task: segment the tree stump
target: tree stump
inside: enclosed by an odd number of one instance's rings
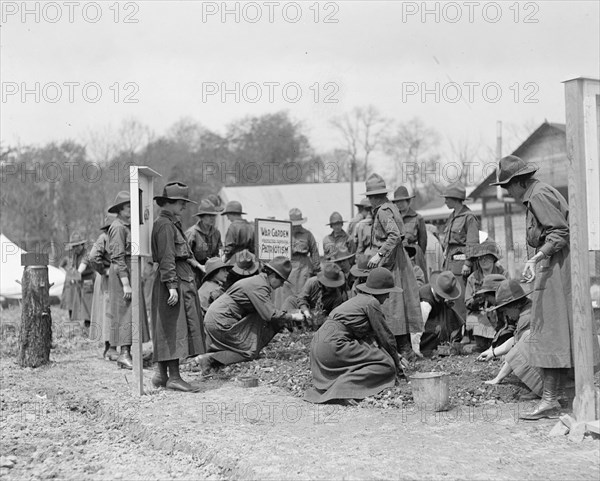
[[[47,266],[26,266],[23,273],[22,284],[22,312],[19,339],[19,347],[18,362],[21,367],[37,367],[49,363],[49,358],[52,340],[52,322],[49,304],[49,291],[48,270]]]

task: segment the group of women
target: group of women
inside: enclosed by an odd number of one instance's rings
[[[366,202],[361,202],[363,218],[353,220],[352,233],[343,235],[339,225],[344,220],[335,212],[330,219],[333,230],[330,236],[326,264],[318,263],[313,235],[301,226],[306,220],[297,208],[289,212],[293,227],[293,258],[278,257],[229,286],[223,286],[230,270],[252,253],[240,251],[227,263],[216,257],[203,260],[204,293],[202,305],[198,293],[196,259],[181,225],[180,217],[189,202],[189,188],[181,182],[170,182],[155,200],[161,209],[152,231],[152,259],[158,268],[152,291],[151,311],[153,351],[156,367],[152,382],[157,387],[194,392],[198,387],[181,379],[178,362],[191,357],[204,373],[223,365],[255,359],[263,347],[284,327],[310,319],[316,310],[325,314],[311,344],[312,387],[306,392],[306,400],[319,403],[334,400],[352,403],[392,385],[414,353],[412,335],[423,332],[425,320],[419,270],[429,277],[431,271],[426,265],[427,231],[419,215],[410,208],[410,198],[405,188],[397,189],[391,201],[384,180],[375,173],[366,180]],[[534,177],[535,167],[512,155],[499,161],[498,182],[527,207],[527,243],[538,252],[525,264],[524,280],[534,283],[529,326],[534,343],[524,344],[520,352],[541,373],[542,399],[529,418],[536,419],[556,410],[556,394],[565,369],[572,367],[568,208],[559,192]],[[437,286],[442,278],[456,292],[451,307],[460,323],[466,325],[467,312],[478,314],[470,322],[475,335],[489,342],[495,333],[480,293],[488,277],[503,274],[497,263],[499,255],[493,242],[479,244],[479,221],[464,203],[466,197],[463,185],[450,185],[443,193],[451,213],[441,238],[444,255],[444,274],[435,273],[429,281]],[[121,192],[109,210],[116,215],[95,254],[109,253],[105,330],[109,332],[105,355],[115,358],[120,367],[131,367],[130,203],[127,192]],[[369,227],[368,245],[356,260],[356,234],[365,232],[360,227]],[[287,294],[276,304],[277,292]],[[148,329],[141,336],[148,340]]]

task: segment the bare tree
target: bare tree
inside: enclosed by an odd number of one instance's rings
[[[381,142],[390,123],[390,121],[381,115],[374,106],[368,106],[366,107],[357,107],[350,112],[331,120],[331,125],[335,127],[342,135],[346,144],[345,149],[349,159],[350,165],[357,167],[356,177],[365,180],[368,174],[368,162],[370,154],[375,150],[381,146]]]
[[[480,180],[483,169],[483,156],[480,142],[474,142],[467,138],[456,140],[448,139],[450,154],[450,165],[446,170],[448,177],[447,181],[451,182],[455,181],[459,181],[466,185],[471,185]]]

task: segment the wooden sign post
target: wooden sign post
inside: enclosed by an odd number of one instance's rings
[[[572,346],[575,371],[576,393],[573,409],[577,423],[583,423],[598,419],[595,403],[593,368],[593,345],[596,341],[592,318],[592,306],[590,292],[590,271],[589,266],[590,250],[600,250],[600,168],[599,151],[600,139],[599,135],[600,121],[600,80],[584,78],[576,78],[565,82],[567,153],[570,162],[569,175],[569,212],[573,323]]]
[[[130,166],[131,229],[131,240],[132,244],[131,261],[132,305],[132,352],[134,381],[132,390],[140,395],[144,395],[143,374],[143,346],[142,341],[143,323],[140,309],[144,308],[142,284],[142,262],[143,258],[151,257],[151,237],[153,221],[153,178],[162,176],[148,167],[136,166]]]

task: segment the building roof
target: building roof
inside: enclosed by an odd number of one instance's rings
[[[543,138],[549,135],[565,135],[565,142],[564,151],[566,157],[566,128],[565,124],[555,123],[550,123],[545,121],[511,154],[522,158],[529,161],[527,154],[528,150]],[[496,172],[494,171],[487,176],[473,191],[469,196],[474,199],[485,197],[495,197],[497,188],[489,185],[496,180]]]

